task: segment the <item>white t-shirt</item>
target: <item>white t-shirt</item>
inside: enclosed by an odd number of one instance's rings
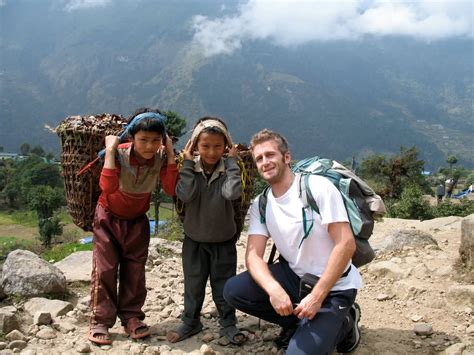
[[[328,224],[338,222],[348,222],[348,216],[340,193],[328,179],[316,175],[310,176],[309,185],[321,214],[312,211],[309,207],[305,209],[308,229],[313,220],[313,226],[307,238],[300,244],[304,235],[303,218],[303,203],[299,196],[299,175],[296,175],[293,183],[287,192],[280,197],[275,198],[271,190],[268,194],[265,222],[261,223],[258,201],[257,197],[251,206],[248,235],[262,235],[272,238],[279,252],[288,262],[292,270],[300,277],[307,273],[322,276],[335,243],[328,234]],[[347,276],[339,279],[332,290],[358,289],[362,287],[361,277],[357,269],[352,265],[351,270]]]

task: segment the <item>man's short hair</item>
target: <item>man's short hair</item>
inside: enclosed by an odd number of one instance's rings
[[[278,133],[268,129],[264,129],[254,134],[252,138],[251,137],[250,146],[251,150],[253,151],[256,145],[269,141],[276,141],[278,145],[278,148],[283,155],[289,152],[288,143],[285,137]]]

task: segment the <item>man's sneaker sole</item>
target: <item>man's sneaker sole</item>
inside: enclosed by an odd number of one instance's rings
[[[352,317],[354,321],[353,335],[355,339],[354,343],[350,346],[342,349],[338,347],[337,351],[340,353],[349,353],[355,350],[358,346],[360,342],[360,334],[359,323],[361,315],[361,311],[359,305],[356,303],[354,303],[349,311],[351,319]]]

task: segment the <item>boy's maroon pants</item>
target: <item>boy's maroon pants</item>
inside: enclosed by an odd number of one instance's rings
[[[91,279],[91,307],[92,311],[91,324],[103,324],[109,327],[114,326],[117,315],[124,326],[130,318],[136,317],[143,320],[146,314],[141,310],[146,298],[145,273],[145,264],[147,260],[150,237],[150,230],[148,218],[144,215],[131,220],[119,219],[101,206],[97,204],[93,227],[94,238],[93,255],[93,265]],[[117,291],[117,280],[119,284]]]

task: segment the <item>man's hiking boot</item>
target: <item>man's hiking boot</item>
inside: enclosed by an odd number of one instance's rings
[[[282,327],[282,328],[279,335],[273,340],[273,342],[278,349],[282,349],[286,350],[288,347],[290,341],[296,330],[296,326],[292,326],[290,327]]]
[[[360,330],[358,324],[360,320],[361,311],[359,305],[356,303],[354,303],[349,311],[348,318],[349,324],[353,324],[353,326],[344,339],[338,344],[336,349],[340,353],[347,353],[351,352],[356,349],[359,344],[360,340]]]

